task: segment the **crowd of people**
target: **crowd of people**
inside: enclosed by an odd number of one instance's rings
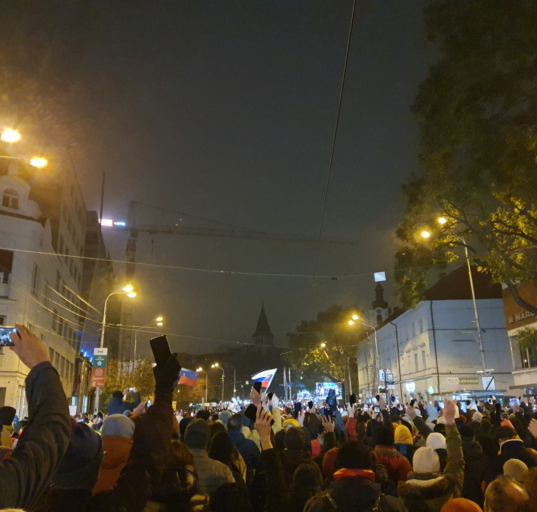
[[[198,410],[194,417],[172,411],[172,397],[181,367],[176,355],[154,368],[155,386],[153,403],[124,401],[121,390],[112,400],[108,414],[99,413],[92,421],[71,417],[59,376],[49,361],[46,345],[22,326],[17,326],[19,334],[12,336],[15,352],[30,371],[25,384],[29,410],[27,421],[17,435],[13,426],[13,409],[1,408],[0,507],[6,510],[17,508],[29,511],[99,511],[318,512],[338,511],[383,512],[500,512],[537,511],[537,414],[534,401],[519,403],[506,410],[499,404],[480,402],[462,412],[456,402],[446,399],[440,407],[430,403],[412,403],[404,406],[382,401],[373,410],[359,404],[318,409],[311,403],[302,410],[252,389],[250,405],[244,410]]]

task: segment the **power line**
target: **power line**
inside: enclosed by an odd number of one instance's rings
[[[324,224],[325,213],[328,194],[332,170],[336,142],[339,124],[342,102],[344,91],[347,68],[350,50],[355,12],[356,4],[356,0],[354,0],[351,16],[347,45],[340,91],[337,113],[332,143],[329,166],[328,170],[324,197],[320,223],[314,263],[312,284],[313,286],[316,275],[321,237]]]

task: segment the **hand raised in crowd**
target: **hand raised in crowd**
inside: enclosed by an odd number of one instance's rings
[[[528,427],[529,432],[530,432],[535,439],[537,439],[537,419],[533,419],[535,418],[531,419],[530,423]]]
[[[417,417],[417,413],[415,408],[409,406],[406,410],[407,415],[413,420]]]
[[[382,411],[386,409],[386,402],[384,396],[380,395],[379,399],[379,403],[380,411]]]
[[[275,409],[279,407],[279,402],[278,398],[274,393],[271,400],[271,405],[273,409]]]
[[[322,420],[322,424],[325,432],[327,433],[336,431],[335,430],[335,425],[332,418],[329,416],[323,416]]]
[[[354,405],[351,405],[350,403],[348,404],[347,405],[347,410],[350,418],[354,418],[355,410]]]
[[[302,427],[304,426],[305,412],[306,411],[300,411],[298,414],[298,415],[297,419],[300,427]]]
[[[144,413],[148,402],[146,401],[142,402],[133,410],[133,415],[142,414]]]
[[[158,364],[153,368],[153,372],[155,380],[155,387],[164,390],[173,390],[175,387],[179,378],[179,374],[181,369],[181,365],[178,360],[178,355],[175,353],[169,356],[165,364],[162,366]]]
[[[252,404],[256,406],[257,407],[261,405],[261,396],[257,391],[256,389],[252,387],[250,393],[250,398],[252,402]]]
[[[255,427],[259,435],[262,448],[264,450],[272,449],[272,445],[270,437],[271,436],[272,428],[271,426],[272,418],[271,414],[266,411],[258,404],[257,409]]]
[[[15,324],[18,333],[10,333],[9,335],[14,346],[10,347],[27,367],[31,369],[43,362],[50,362],[49,352],[44,342],[32,333],[24,326],[19,324]]]
[[[456,402],[453,401],[449,399],[445,399],[444,404],[444,416],[446,421],[446,425],[455,425],[455,418],[457,407]]]

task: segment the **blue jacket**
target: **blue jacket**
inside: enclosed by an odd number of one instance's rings
[[[238,431],[227,431],[234,445],[238,450],[245,462],[247,469],[247,483],[251,482],[255,471],[258,471],[262,460],[261,454],[255,442],[249,439],[246,439],[242,432]]]
[[[116,397],[112,398],[108,406],[108,415],[117,414],[123,414],[124,411],[128,410],[133,411],[141,402],[139,393],[135,393],[135,402],[127,402],[123,401],[122,397]]]

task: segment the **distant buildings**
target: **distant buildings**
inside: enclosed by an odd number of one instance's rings
[[[509,341],[503,318],[503,305],[500,285],[490,285],[490,276],[473,270],[473,277],[486,360],[486,368],[494,370],[489,378],[481,379],[482,364],[467,269],[462,266],[444,277],[426,292],[424,300],[413,310],[397,310],[387,316],[388,309],[378,286],[376,299],[373,304],[372,313],[377,331],[379,365],[375,365],[375,339],[373,330],[369,328],[369,336],[359,343],[357,353],[360,392],[365,400],[370,400],[388,383],[389,393],[405,403],[414,398],[432,400],[437,399],[439,395],[478,396],[507,393],[514,384],[512,372]]]

